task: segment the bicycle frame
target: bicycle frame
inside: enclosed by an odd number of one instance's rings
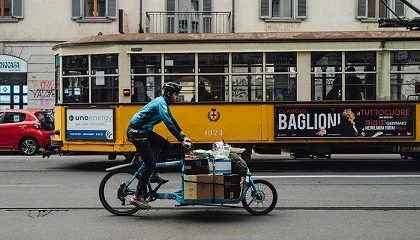
[[[148,191],[149,189],[147,200],[152,201],[159,199],[172,200],[178,201],[177,202],[182,205],[213,205],[234,204],[238,204],[244,199],[249,188],[253,189],[257,199],[260,199],[260,194],[257,188],[252,179],[252,174],[248,168],[247,173],[242,187],[242,191],[239,198],[231,199],[216,199],[212,200],[192,199],[184,199],[184,177],[185,173],[184,168],[184,164],[185,160],[183,159],[181,160],[157,163],[155,167],[161,169],[171,167],[182,167],[181,173],[182,181],[182,185],[180,190],[173,192],[162,192],[158,191],[162,183],[159,183],[154,189],[150,181],[147,183]],[[131,179],[127,181],[122,189],[123,193],[127,195],[131,195],[134,194],[134,191],[129,189],[129,187],[132,183],[141,173],[145,167],[143,162]],[[126,165],[117,166],[113,168],[107,169],[107,171],[113,170],[121,167],[132,166],[132,164],[124,164]]]

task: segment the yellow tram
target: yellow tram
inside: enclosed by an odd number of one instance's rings
[[[379,31],[373,32],[244,33],[208,34],[128,34],[91,36],[63,43],[54,47],[56,59],[56,101],[55,114],[57,133],[52,143],[64,153],[89,153],[114,155],[134,153],[134,146],[126,140],[126,131],[129,119],[147,102],[161,94],[161,87],[165,81],[177,81],[183,86],[179,103],[172,106],[172,112],[183,130],[192,140],[196,148],[209,148],[213,142],[223,140],[234,146],[247,148],[247,152],[244,157],[249,160],[252,148],[256,153],[279,153],[283,149],[289,149],[295,157],[326,156],[335,153],[370,153],[374,152],[397,153],[417,159],[420,146],[419,118],[420,76],[420,32]],[[176,144],[174,139],[161,123],[155,130]]]

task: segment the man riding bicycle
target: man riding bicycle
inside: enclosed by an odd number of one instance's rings
[[[152,207],[145,201],[144,196],[147,187],[147,183],[150,176],[150,182],[159,182],[166,183],[168,180],[161,178],[155,170],[156,162],[162,162],[166,161],[171,151],[171,143],[153,131],[153,127],[157,124],[163,121],[166,126],[175,138],[185,146],[190,146],[191,144],[190,139],[185,136],[178,124],[172,115],[170,110],[169,105],[178,101],[179,94],[182,88],[178,83],[172,82],[166,82],[163,87],[163,95],[156,98],[147,104],[134,115],[130,121],[127,131],[127,139],[134,144],[145,165],[145,169],[140,176],[135,195],[131,198],[130,203],[143,209],[148,209]],[[154,159],[152,149],[157,147],[161,150],[158,159]]]

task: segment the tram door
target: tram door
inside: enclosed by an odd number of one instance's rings
[[[27,109],[27,92],[26,73],[0,73],[0,109]]]

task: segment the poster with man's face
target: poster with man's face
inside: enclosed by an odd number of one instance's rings
[[[275,133],[275,139],[290,138],[346,138],[350,137],[383,138],[414,138],[415,105],[406,105],[374,106],[372,105],[368,106],[352,105],[325,106],[275,106],[274,113]]]

